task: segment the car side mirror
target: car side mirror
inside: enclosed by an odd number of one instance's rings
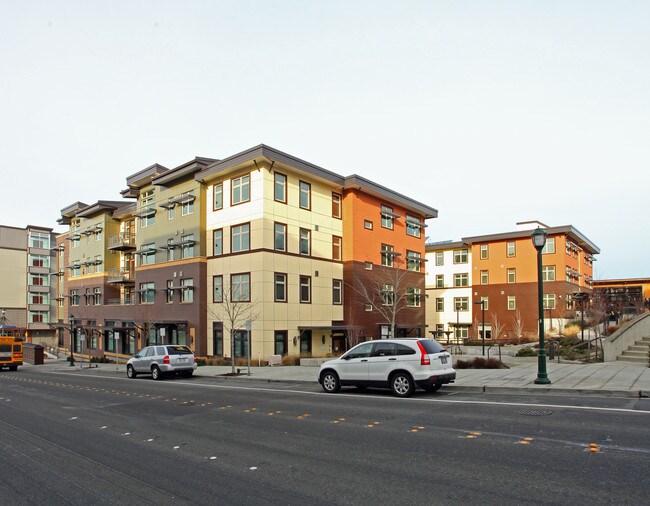
[[[346,355],[342,357],[341,358],[345,360],[349,360],[351,358],[350,355]]]

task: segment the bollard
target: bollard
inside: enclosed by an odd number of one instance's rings
[[[551,361],[554,359],[555,349],[555,341],[550,341],[549,344],[549,354],[548,358],[550,362]]]

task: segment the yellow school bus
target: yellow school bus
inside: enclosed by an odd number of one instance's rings
[[[10,326],[0,325],[0,370],[5,367],[12,371],[16,371],[18,367],[23,364],[23,341],[21,337],[20,329]]]

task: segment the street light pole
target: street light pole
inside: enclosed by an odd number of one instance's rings
[[[70,313],[68,319],[69,320],[70,330],[70,354],[69,365],[70,367],[74,367],[74,354],[73,356],[74,348],[74,331],[73,327],[74,323],[74,316]]]
[[[551,382],[548,376],[546,366],[546,354],[544,338],[544,320],[543,297],[542,264],[542,253],[546,240],[546,232],[539,227],[531,235],[532,242],[537,251],[537,267],[538,289],[538,310],[539,332],[538,372],[537,377],[534,381],[535,384],[550,384]]]

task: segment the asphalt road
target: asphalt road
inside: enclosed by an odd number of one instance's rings
[[[323,394],[317,386],[200,378],[155,382],[149,378],[130,380],[111,372],[23,369],[16,372],[0,371],[0,497],[5,504],[392,504],[592,504],[597,503],[648,504],[650,495],[650,399],[638,399],[450,394],[417,394],[409,399],[398,399],[383,391],[357,392],[354,388],[336,395]]]

